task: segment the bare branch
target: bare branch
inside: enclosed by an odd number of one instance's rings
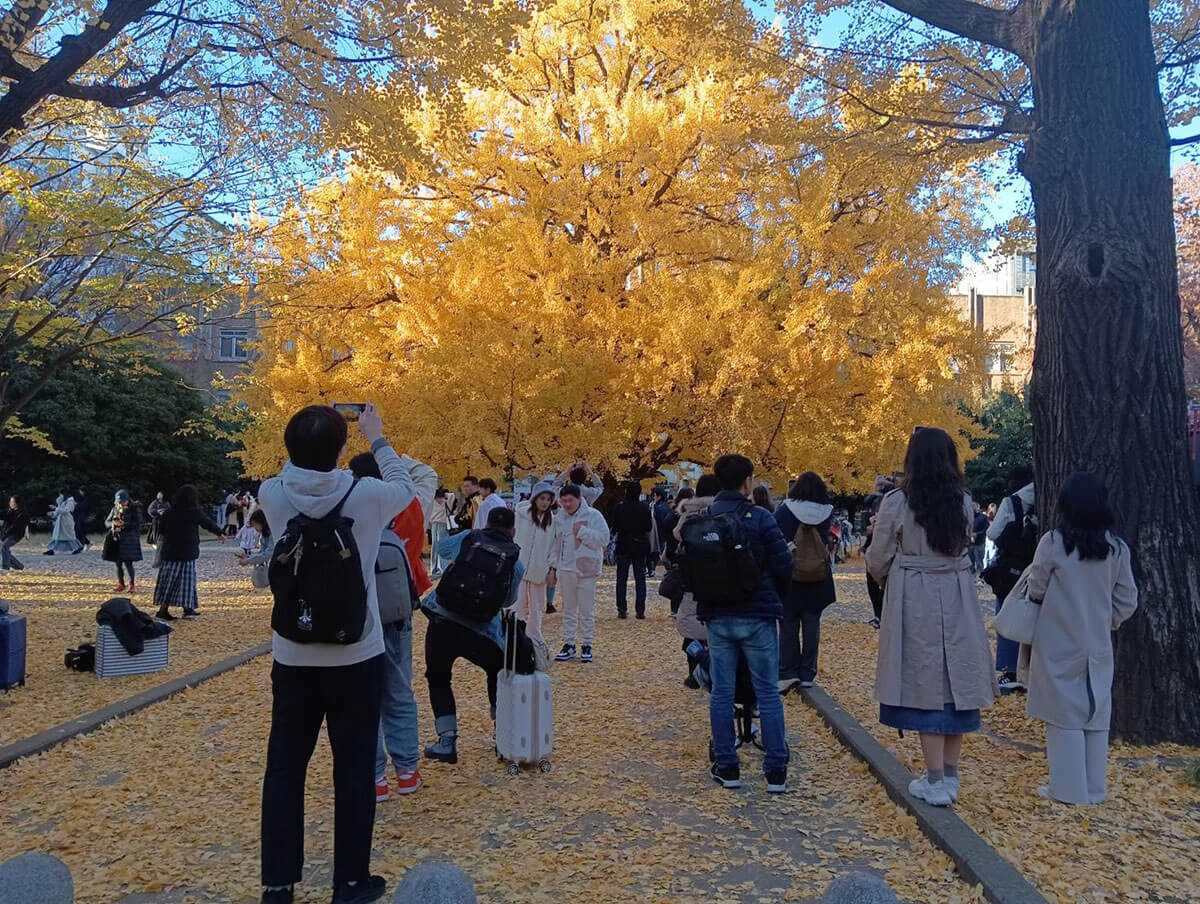
[[[1022,0],[1016,6],[1006,10],[985,6],[972,0],[884,0],[888,5],[901,12],[918,18],[933,26],[962,37],[1009,51],[1027,61],[1032,52],[1032,32],[1028,0]]]

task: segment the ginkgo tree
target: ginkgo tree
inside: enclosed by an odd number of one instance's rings
[[[537,472],[586,455],[619,475],[646,477],[679,460],[707,461],[727,449],[744,451],[775,477],[812,467],[846,487],[864,486],[877,471],[896,468],[913,424],[939,424],[959,434],[973,429],[960,404],[973,395],[984,339],[962,323],[944,295],[953,262],[974,237],[965,212],[976,186],[954,149],[878,164],[879,145],[855,136],[836,109],[804,110],[805,87],[781,60],[778,33],[762,26],[739,2],[658,0],[632,4],[562,0],[540,5],[504,60],[464,88],[461,127],[451,127],[437,98],[388,112],[421,141],[420,154],[400,174],[362,165],[322,185],[282,217],[267,242],[248,250],[261,263],[257,289],[273,303],[258,362],[241,396],[257,419],[245,440],[249,468],[263,474],[278,465],[280,424],[293,409],[311,400],[375,399],[404,446],[448,472],[458,467]]]

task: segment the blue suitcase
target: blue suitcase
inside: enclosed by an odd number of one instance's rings
[[[26,644],[26,621],[25,616],[9,615],[0,615],[0,689],[6,690],[13,685],[25,685]]]

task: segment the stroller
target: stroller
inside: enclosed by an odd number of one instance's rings
[[[739,749],[748,742],[762,751],[763,747],[758,727],[754,723],[754,719],[757,715],[757,700],[747,662],[744,657],[739,656],[734,697],[735,749]],[[694,641],[684,650],[697,664],[693,675],[699,683],[711,693],[711,679],[708,672],[708,649],[701,641]],[[709,742],[709,762],[715,761],[715,748],[711,736]]]

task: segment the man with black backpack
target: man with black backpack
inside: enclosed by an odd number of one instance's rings
[[[330,406],[309,406],[291,417],[283,437],[290,459],[278,476],[261,484],[260,503],[271,525],[287,525],[276,542],[269,571],[273,597],[272,718],[262,802],[262,904],[290,904],[303,867],[304,793],[307,769],[323,721],[327,723],[334,764],[335,802],[333,904],[368,904],[386,895],[386,880],[369,872],[375,812],[375,758],[380,712],[383,639],[374,572],[381,532],[394,516],[414,500],[414,486],[408,470],[384,437],[376,407],[368,402],[358,422],[384,477],[356,480],[349,471],[336,469],[348,437],[344,416]]]
[[[1027,464],[1013,467],[1008,476],[1007,485],[1009,494],[1000,503],[995,518],[986,535],[996,545],[996,555],[993,562],[983,574],[984,580],[990,585],[996,596],[996,611],[998,612],[1022,573],[1032,562],[1039,538],[1035,502],[1034,472]],[[999,685],[1002,694],[1024,690],[1024,686],[1017,678],[1019,644],[997,635],[996,670],[1000,674]]]
[[[443,540],[437,553],[451,562],[437,587],[421,602],[421,610],[431,619],[425,635],[426,674],[438,741],[424,748],[426,758],[452,764],[457,763],[457,710],[451,682],[453,663],[463,657],[485,671],[493,721],[496,713],[497,677],[504,664],[504,637],[501,612],[514,605],[524,569],[519,560],[520,550],[515,541],[515,515],[511,509],[500,507],[490,510],[485,528],[453,535]]]
[[[788,752],[782,701],[778,692],[779,662],[778,623],[783,613],[781,595],[792,575],[792,560],[786,541],[773,515],[750,502],[754,471],[752,461],[741,455],[724,455],[717,460],[713,469],[722,489],[709,507],[681,524],[680,531],[685,582],[696,598],[698,618],[707,626],[709,647],[709,667],[713,686],[710,701],[710,717],[715,761],[711,769],[712,779],[725,788],[740,788],[740,767],[735,743],[734,702],[739,658],[746,660],[757,697],[765,752],[764,767],[768,793],[786,792]]]

